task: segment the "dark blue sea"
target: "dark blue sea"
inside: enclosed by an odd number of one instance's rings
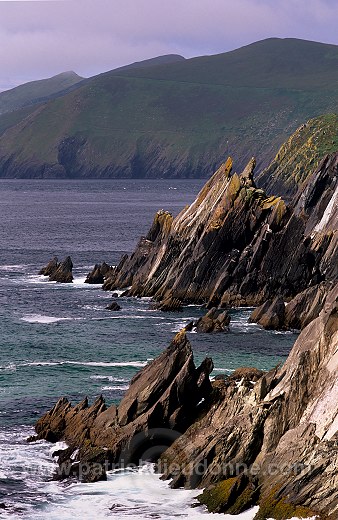
[[[165,180],[59,181],[8,181],[0,180],[0,512],[0,518],[43,519],[157,518],[164,520],[177,518],[209,518],[203,509],[191,509],[190,505],[197,493],[183,490],[173,491],[153,473],[150,467],[132,471],[110,473],[108,482],[93,484],[73,484],[69,486],[51,481],[54,464],[51,454],[51,446],[45,441],[27,445],[25,439],[33,433],[34,421],[54,405],[59,396],[67,396],[74,404],[87,395],[91,401],[102,393],[108,403],[119,402],[135,372],[160,353],[169,343],[174,334],[191,319],[203,315],[200,307],[190,306],[181,313],[166,314],[150,309],[149,299],[119,299],[122,310],[115,314],[105,308],[112,298],[98,286],[84,284],[85,277],[95,264],[104,261],[114,266],[123,254],[133,250],[140,236],[146,234],[156,211],[162,208],[170,211],[175,215],[186,205],[191,203],[202,186],[204,181]],[[214,374],[229,373],[239,366],[255,366],[262,369],[270,369],[285,359],[296,338],[295,334],[267,332],[247,322],[251,310],[239,309],[232,312],[231,330],[230,334],[210,335],[189,334],[197,364],[207,355],[213,358],[215,365]],[[52,284],[36,273],[55,255],[61,259],[70,254],[74,264],[74,284]],[[236,518],[250,520],[255,512],[249,512]],[[115,513],[109,508],[118,501],[120,506]],[[212,515],[216,518],[231,518],[227,515]]]

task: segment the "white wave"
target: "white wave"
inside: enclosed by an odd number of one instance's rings
[[[13,272],[27,268],[31,264],[15,264],[11,265],[0,265],[0,273],[1,271],[8,272]]]
[[[234,372],[235,370],[236,369],[232,369],[224,368],[214,367],[213,371],[228,372]]]
[[[38,314],[33,314],[29,315],[26,315],[21,318],[21,322],[22,321],[29,323],[33,323],[50,324],[55,323],[61,321],[67,321],[72,320],[72,318],[58,317],[47,316]]]
[[[129,379],[123,378],[119,378],[108,375],[93,375],[89,377],[91,378],[89,379],[100,380],[107,380],[111,382],[122,383],[130,382],[129,381]]]
[[[109,391],[111,390],[124,391],[129,389],[129,385],[124,385],[122,386],[105,386],[100,389],[103,391]]]
[[[235,516],[220,514],[209,515],[204,507],[192,508],[191,505],[201,490],[171,490],[167,482],[161,481],[149,465],[133,470],[120,470],[109,472],[107,481],[90,484],[74,484],[67,487],[58,487],[58,495],[54,497],[55,502],[41,510],[34,511],[34,516],[26,516],[26,520],[41,520],[47,518],[51,520],[71,520],[75,518],[86,520],[101,519],[113,517],[119,519],[128,518],[128,520],[143,520],[156,517],[162,520],[172,520],[177,517],[192,520],[219,520],[252,520],[258,510],[258,506],[240,515]],[[54,492],[56,486],[49,483],[46,487],[46,492],[51,484]]]
[[[79,278],[74,278],[73,281],[73,285],[86,285],[86,287],[89,287],[93,284],[85,284],[86,276]]]

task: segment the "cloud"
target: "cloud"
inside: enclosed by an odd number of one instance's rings
[[[15,84],[33,79],[49,76],[65,70],[74,70],[85,77],[132,62],[162,54],[178,53],[188,57],[197,55],[224,52],[267,37],[295,37],[338,44],[336,21],[338,17],[338,5],[336,0],[219,0],[173,0],[166,2],[155,0],[59,0],[55,1],[0,1],[0,86],[9,83]]]

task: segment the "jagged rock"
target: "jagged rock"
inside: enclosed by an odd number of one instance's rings
[[[64,440],[70,447],[63,453],[58,453],[61,469],[60,478],[74,475],[78,470],[72,458],[75,451],[77,462],[105,465],[132,462],[138,462],[143,453],[154,460],[159,457],[158,449],[164,449],[195,420],[200,411],[199,404],[213,392],[209,377],[214,365],[208,357],[199,367],[195,368],[191,346],[182,330],[174,338],[171,344],[159,357],[149,364],[133,378],[129,387],[117,410],[114,405],[107,408],[101,395],[90,407],[86,399],[74,407],[64,398],[60,399],[53,408],[38,421],[35,428],[37,433],[35,440],[48,438],[53,441]],[[104,478],[104,473],[92,472],[99,478]],[[160,448],[158,448],[154,439],[158,439]]]
[[[61,283],[71,283],[73,280],[73,276],[72,272],[73,264],[70,256],[67,256],[66,259],[61,262],[57,267],[49,276],[49,280],[51,281],[55,281]]]
[[[117,311],[121,310],[121,308],[119,304],[118,304],[114,301],[106,307],[109,310],[113,311]]]
[[[160,310],[164,312],[181,312],[183,309],[182,303],[179,299],[169,296],[159,303],[155,305],[155,309]]]
[[[59,265],[57,256],[54,256],[48,263],[48,264],[39,271],[39,275],[49,276],[53,274],[57,269]]]
[[[325,303],[327,295],[333,284],[325,282],[311,287],[300,293],[288,303],[285,308],[285,324],[288,329],[303,329],[312,321],[317,318]]]
[[[224,310],[213,308],[206,313],[206,315],[198,319],[194,324],[197,332],[209,333],[224,332],[229,332],[230,315]]]
[[[335,282],[338,278],[338,238],[336,205],[338,152],[324,158],[315,172],[307,178],[301,189],[289,206],[279,197],[266,195],[263,190],[256,187],[253,178],[255,161],[251,160],[241,175],[231,174],[232,160],[228,159],[207,182],[191,206],[187,207],[174,219],[163,211],[156,215],[153,225],[147,237],[141,239],[134,253],[128,258],[124,257],[120,264],[107,279],[105,287],[111,289],[129,287],[127,296],[150,296],[160,303],[168,297],[186,303],[208,303],[207,307],[223,307],[243,305],[257,306],[277,296],[288,301],[309,287],[324,282]]]
[[[337,516],[338,508],[337,390],[338,372],[337,346],[338,342],[338,283],[329,293],[320,315],[303,330],[296,342],[284,366],[263,375],[254,386],[244,382],[219,386],[209,405],[209,410],[199,421],[195,423],[162,455],[160,468],[166,468],[163,478],[172,478],[172,487],[201,487],[206,488],[200,500],[211,510],[237,514],[257,503],[260,507],[255,520],[318,516],[334,520]]]
[[[103,284],[104,282],[105,277],[113,270],[113,268],[104,262],[100,265],[101,264],[96,264],[93,269],[87,276],[85,282],[85,283],[92,284]]]
[[[285,307],[284,300],[276,297],[273,301],[269,300],[259,307],[254,310],[251,314],[249,321],[251,322],[255,322],[259,324],[266,329],[279,330],[285,328]]]

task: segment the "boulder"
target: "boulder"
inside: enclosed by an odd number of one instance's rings
[[[70,256],[67,256],[57,267],[49,276],[49,280],[51,281],[55,281],[61,283],[71,283],[73,280],[73,273],[72,275],[73,264]]]
[[[116,304],[118,303],[114,301],[106,307],[109,310],[113,311],[117,311],[121,310],[121,308],[119,304]]]
[[[114,269],[110,266],[104,262],[101,264],[96,264],[93,269],[87,276],[85,282],[85,283],[92,284],[103,284],[106,276]]]
[[[285,329],[285,307],[284,300],[278,297],[273,300],[269,300],[259,307],[254,310],[251,315],[249,321],[259,323],[263,328],[272,330],[278,330]]]
[[[213,307],[206,314],[206,315],[198,319],[194,324],[197,332],[208,333],[229,332],[230,317],[227,311]]]

